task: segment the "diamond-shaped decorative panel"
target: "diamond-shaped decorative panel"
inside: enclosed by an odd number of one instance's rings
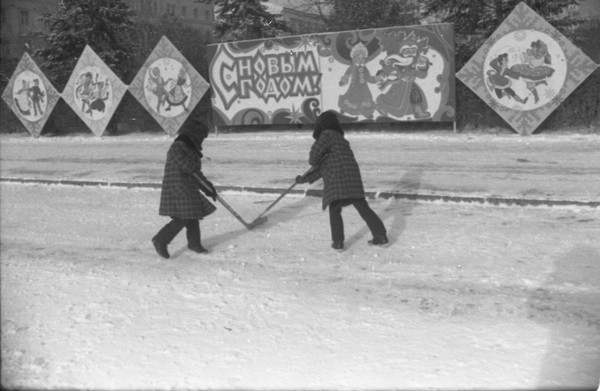
[[[59,94],[32,59],[29,54],[25,53],[18,64],[7,86],[2,95],[3,99],[27,129],[31,135],[38,138],[50,114],[54,108],[59,98]]]
[[[569,96],[571,92],[593,72],[598,65],[594,62],[544,19],[524,3],[519,3],[511,13],[457,74],[457,78],[464,83],[513,127],[519,134],[530,134]]]
[[[191,112],[208,89],[209,85],[164,35],[158,43],[130,85],[129,90],[155,119],[169,135],[174,136]]]
[[[102,135],[122,98],[127,88],[126,86],[89,46],[86,46],[62,94],[63,98],[92,131],[97,137]]]

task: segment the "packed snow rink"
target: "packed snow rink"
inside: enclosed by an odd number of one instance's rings
[[[201,222],[203,243],[211,252],[202,256],[187,250],[183,233],[170,246],[171,260],[158,258],[149,240],[168,219],[156,215],[160,191],[157,187],[86,186],[25,183],[4,180],[0,185],[2,380],[3,387],[89,389],[444,389],[598,389],[600,371],[600,208],[586,205],[524,206],[376,198],[368,200],[387,226],[391,243],[386,249],[368,246],[369,231],[353,209],[345,209],[346,250],[338,254],[330,248],[328,217],[318,197],[290,194],[271,210],[265,223],[248,231],[223,207]],[[368,191],[399,191],[407,193],[494,196],[590,201],[600,200],[600,140],[590,136],[522,137],[475,135],[348,134]],[[85,137],[34,139],[16,136],[0,138],[1,178],[63,179],[133,183],[160,183],[166,150],[172,140],[167,137],[135,135],[98,139]],[[236,191],[235,186],[285,189],[306,166],[310,135],[279,134],[215,135],[206,140],[204,172],[222,190],[221,196],[249,222],[277,198],[277,192]]]

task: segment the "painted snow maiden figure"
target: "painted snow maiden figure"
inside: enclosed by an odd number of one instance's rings
[[[352,49],[350,53],[352,60],[352,64],[347,70],[340,80],[338,85],[343,86],[350,83],[347,92],[339,97],[338,104],[341,112],[353,115],[362,115],[367,118],[372,118],[375,111],[375,104],[368,83],[376,83],[377,79],[370,74],[369,70],[366,66],[365,61],[368,55],[368,49],[364,44],[358,43]]]
[[[316,168],[303,176],[297,176],[296,183],[312,183],[322,177],[324,184],[322,205],[324,211],[329,205],[329,213],[332,242],[332,248],[339,251],[344,249],[344,229],[342,215],[342,208],[352,204],[366,223],[374,238],[367,243],[374,245],[388,245],[388,240],[386,230],[382,221],[370,207],[365,198],[365,194],[359,167],[349,143],[344,136],[344,132],[335,113],[331,111],[325,111],[317,119],[313,136],[315,141],[311,148],[309,156],[309,164]]]
[[[205,178],[201,171],[202,143],[208,135],[208,127],[202,122],[195,119],[187,119],[168,151],[164,171],[159,210],[159,215],[172,217],[170,221],[152,238],[152,242],[158,254],[165,259],[170,257],[167,246],[184,227],[186,228],[187,243],[189,249],[198,253],[206,253],[208,250],[202,246],[199,221],[215,211],[216,207],[198,191],[201,190],[208,196],[216,200],[216,191],[212,183]],[[208,184],[209,188],[202,188],[193,174],[199,175]]]

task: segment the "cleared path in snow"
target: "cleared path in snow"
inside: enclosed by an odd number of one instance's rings
[[[539,135],[528,137],[503,135],[499,136],[437,133],[428,134],[348,133],[348,138],[360,165],[366,190],[370,192],[387,192],[439,197],[462,197],[600,202],[600,137],[593,135]],[[5,135],[0,136],[0,170],[2,178],[14,178],[159,184],[162,178],[165,155],[172,139],[167,136],[140,134],[101,138],[81,136],[33,139],[29,137]],[[310,133],[285,133],[276,133],[211,135],[205,142],[204,172],[217,186],[227,187],[286,189],[307,167],[308,151],[313,140]],[[310,188],[319,190],[322,184],[318,181]]]

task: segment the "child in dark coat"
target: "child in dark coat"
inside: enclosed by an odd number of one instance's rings
[[[208,128],[204,123],[196,119],[189,119],[182,127],[167,153],[162,186],[159,210],[159,215],[171,217],[171,221],[164,226],[151,240],[158,254],[165,259],[170,257],[167,246],[185,226],[188,246],[189,249],[198,253],[206,253],[207,249],[202,246],[200,232],[199,221],[215,211],[216,207],[205,197],[199,191],[200,189],[208,196],[216,200],[216,192],[212,183],[205,178],[201,171],[202,143],[208,135]],[[199,176],[207,183],[207,188],[201,187],[194,174]]]
[[[317,119],[313,136],[315,141],[311,148],[309,156],[309,164],[315,168],[303,176],[296,177],[296,183],[311,183],[322,177],[324,182],[322,207],[324,211],[329,205],[329,212],[332,242],[332,248],[341,251],[344,246],[344,229],[342,215],[342,208],[349,205],[353,205],[367,225],[374,237],[368,241],[369,244],[384,246],[389,243],[385,227],[382,221],[370,207],[366,201],[364,189],[358,164],[348,142],[344,137],[344,132],[335,113],[331,111],[325,111]]]

